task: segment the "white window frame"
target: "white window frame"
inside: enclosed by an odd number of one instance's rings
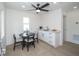
[[[23,17],[23,29],[24,31],[29,30],[29,18],[27,17]]]

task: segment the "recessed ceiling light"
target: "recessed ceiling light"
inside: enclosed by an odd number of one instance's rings
[[[25,8],[25,5],[22,5],[22,8]]]
[[[56,4],[58,2],[52,2]]]
[[[72,7],[75,9],[78,7],[76,6]]]

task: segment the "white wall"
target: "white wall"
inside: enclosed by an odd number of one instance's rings
[[[77,10],[76,10],[66,13],[65,17],[66,16],[65,22],[66,21],[65,27],[67,28],[65,28],[66,32],[65,30],[66,35],[66,39],[64,40],[74,43],[79,44],[79,37],[78,40],[74,39],[74,35],[79,35],[79,24],[76,24],[77,20],[79,23],[79,9]]]
[[[4,7],[3,3],[0,3],[0,39],[2,39],[4,35],[4,14],[3,16],[4,12]]]
[[[5,7],[3,3],[0,3],[0,48],[4,49],[6,48],[6,44],[5,33]],[[1,51],[0,53],[1,55]],[[0,49],[0,50],[1,50],[2,49]]]
[[[1,42],[4,43],[5,39],[5,7],[3,3],[0,3],[0,23],[1,21],[0,26],[0,36]],[[2,44],[2,45],[3,45],[4,44]]]
[[[44,26],[48,26],[50,29],[51,30],[55,28],[59,30],[61,30],[61,20],[62,22],[61,17],[62,14],[61,9],[57,9],[57,10],[51,12],[41,15],[42,21],[41,21],[43,26],[46,27]]]
[[[61,9],[57,9],[57,10],[49,12],[49,13],[42,14],[41,17],[41,25],[44,27],[48,26],[48,27],[50,30],[55,29],[57,29],[59,31],[60,31],[61,38],[60,36],[61,41],[61,45],[62,45],[63,39],[63,14]]]
[[[39,17],[39,15],[30,13],[28,13],[21,11],[10,9],[6,9],[6,40],[7,38],[6,42],[7,40],[7,45],[8,45],[13,43],[13,36],[11,36],[15,33],[16,35],[16,33],[20,33],[23,32],[23,26],[22,21],[23,23],[23,17],[28,17],[30,20],[30,30],[34,31],[38,31],[37,30],[40,24]]]

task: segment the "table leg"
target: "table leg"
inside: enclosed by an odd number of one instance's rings
[[[22,46],[22,51],[24,49],[25,45],[25,39],[23,39]]]

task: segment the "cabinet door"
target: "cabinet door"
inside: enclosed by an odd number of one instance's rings
[[[42,39],[42,34],[43,33],[39,32],[38,36],[41,41]]]
[[[61,42],[60,37],[60,33],[57,33],[56,36],[55,45],[58,46],[60,45],[60,40]]]
[[[47,32],[45,34],[44,32],[44,37],[46,42],[48,42],[48,38],[49,36]]]
[[[49,33],[49,41],[50,45],[53,45],[55,41],[55,33],[51,33],[50,35]]]

